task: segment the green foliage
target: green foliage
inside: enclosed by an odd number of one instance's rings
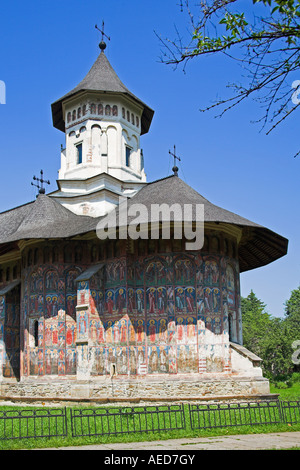
[[[292,291],[290,298],[286,303],[285,318],[279,318],[273,317],[265,311],[265,304],[255,296],[255,294],[251,291],[247,298],[242,298],[241,302],[243,325],[243,335],[245,347],[259,356],[263,361],[264,374],[271,379],[286,383],[286,381],[296,369],[297,365],[293,362],[294,342],[300,340],[300,288]],[[292,375],[294,381],[300,380],[300,374],[294,374]]]
[[[259,102],[264,114],[257,121],[264,127],[269,124],[268,134],[295,111],[300,104],[292,100],[294,90],[291,86],[294,72],[298,72],[300,64],[300,0],[252,0],[252,5],[247,5],[241,0],[208,0],[204,2],[200,2],[186,0],[185,8],[189,18],[189,27],[186,32],[179,33],[176,27],[177,39],[173,40],[160,38],[164,46],[162,62],[175,65],[183,64],[184,68],[190,60],[206,55],[212,55],[223,54],[231,60],[237,61],[242,67],[242,77],[234,83],[227,86],[233,90],[232,96],[223,98],[218,97],[215,103],[200,110],[205,111],[218,107],[222,110],[218,116],[222,116],[227,111],[238,105],[244,100],[252,97]]]

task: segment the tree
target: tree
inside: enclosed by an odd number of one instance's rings
[[[181,0],[181,10],[188,14],[189,28],[188,37],[181,35],[177,29],[177,36],[175,40],[165,39],[160,38],[163,45],[162,63],[176,65],[183,64],[184,70],[190,60],[208,55],[224,54],[231,59],[238,61],[246,72],[245,84],[231,84],[234,91],[233,95],[226,99],[219,99],[212,105],[200,110],[205,111],[217,107],[221,108],[220,116],[249,97],[253,97],[261,103],[264,110],[263,116],[258,120],[263,128],[268,125],[267,135],[288,117],[298,109],[300,102],[300,80],[293,80],[295,71],[299,71],[300,61],[300,0],[252,0],[253,4],[249,12],[241,10],[246,5],[240,0],[206,0],[200,2],[187,0]]]
[[[262,301],[258,299],[252,290],[246,298],[241,298],[242,321],[243,327],[243,342],[245,347],[254,353],[261,357],[262,353],[262,341],[270,327],[271,317],[265,310],[266,306]]]

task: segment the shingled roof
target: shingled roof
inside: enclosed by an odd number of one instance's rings
[[[2,213],[0,215],[0,244],[13,242],[26,239],[65,238],[79,234],[86,233],[95,228],[96,221],[90,217],[79,216],[64,207],[54,199],[46,195],[40,194],[35,201]]]
[[[65,132],[65,126],[64,117],[62,109],[62,103],[67,99],[83,91],[96,91],[110,93],[123,94],[128,96],[143,107],[143,111],[141,121],[141,134],[147,133],[149,129],[154,113],[155,112],[128,90],[128,89],[121,81],[108,60],[103,50],[99,55],[93,66],[85,77],[75,88],[51,105],[52,109],[53,125],[58,129]]]
[[[242,272],[266,265],[287,254],[288,243],[287,239],[268,229],[247,219],[213,204],[188,185],[177,176],[173,175],[148,184],[142,188],[139,192],[128,201],[128,212],[133,204],[142,204],[146,206],[150,215],[151,204],[166,204],[170,206],[176,203],[180,205],[184,214],[183,208],[185,204],[192,204],[193,208],[198,204],[204,204],[204,223],[213,223],[234,225],[242,229],[242,236],[239,246],[239,254],[240,271]],[[128,225],[135,219],[136,215],[133,217],[128,217]],[[196,211],[193,209],[193,221],[196,220]],[[151,218],[151,222],[162,222],[161,216],[158,221]],[[139,223],[147,223],[147,220],[143,221],[139,216]],[[175,220],[172,212],[170,219]]]
[[[135,204],[142,204],[146,206],[150,215],[151,204],[178,204],[183,208],[184,204],[204,204],[204,222],[233,225],[241,228],[242,234],[238,253],[241,272],[249,270],[266,265],[273,261],[287,254],[288,240],[274,232],[262,226],[213,204],[188,185],[177,176],[171,176],[145,185],[135,196],[128,200],[128,210]],[[61,239],[96,231],[98,223],[101,219],[77,215],[65,208],[54,199],[46,195],[39,195],[35,201],[0,214],[0,245],[6,245],[23,239]],[[128,223],[132,222],[136,216],[128,218]]]

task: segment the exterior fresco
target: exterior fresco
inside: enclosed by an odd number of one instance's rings
[[[17,297],[13,292],[0,298],[0,357],[3,377],[18,377],[21,359],[21,376],[49,376],[87,378],[114,375],[120,377],[166,374],[170,375],[212,372],[230,372],[229,334],[234,341],[240,341],[239,278],[238,263],[236,259],[218,254],[190,253],[170,253],[140,256],[129,254],[100,261],[99,269],[86,279],[82,279],[85,271],[94,264],[67,263],[52,257],[52,262],[27,266],[23,270],[24,283],[22,294],[22,329],[19,322],[20,288]],[[20,336],[22,345],[22,353],[20,357]],[[75,281],[80,274],[81,281]]]
[[[2,366],[2,373],[4,378],[10,378],[14,377],[19,378],[20,370],[19,372],[20,364],[20,294],[18,289],[13,289],[12,291],[0,297],[0,366]]]

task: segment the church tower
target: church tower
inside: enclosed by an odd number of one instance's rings
[[[58,190],[50,194],[64,206],[79,215],[87,215],[95,217],[104,215],[117,206],[120,196],[132,197],[146,182],[143,155],[140,145],[140,137],[149,131],[154,112],[138,98],[129,91],[121,81],[109,62],[105,54],[106,44],[102,41],[99,45],[101,51],[96,61],[84,79],[74,89],[52,104],[53,126],[65,133],[66,146],[61,151],[61,167],[59,171]]]

